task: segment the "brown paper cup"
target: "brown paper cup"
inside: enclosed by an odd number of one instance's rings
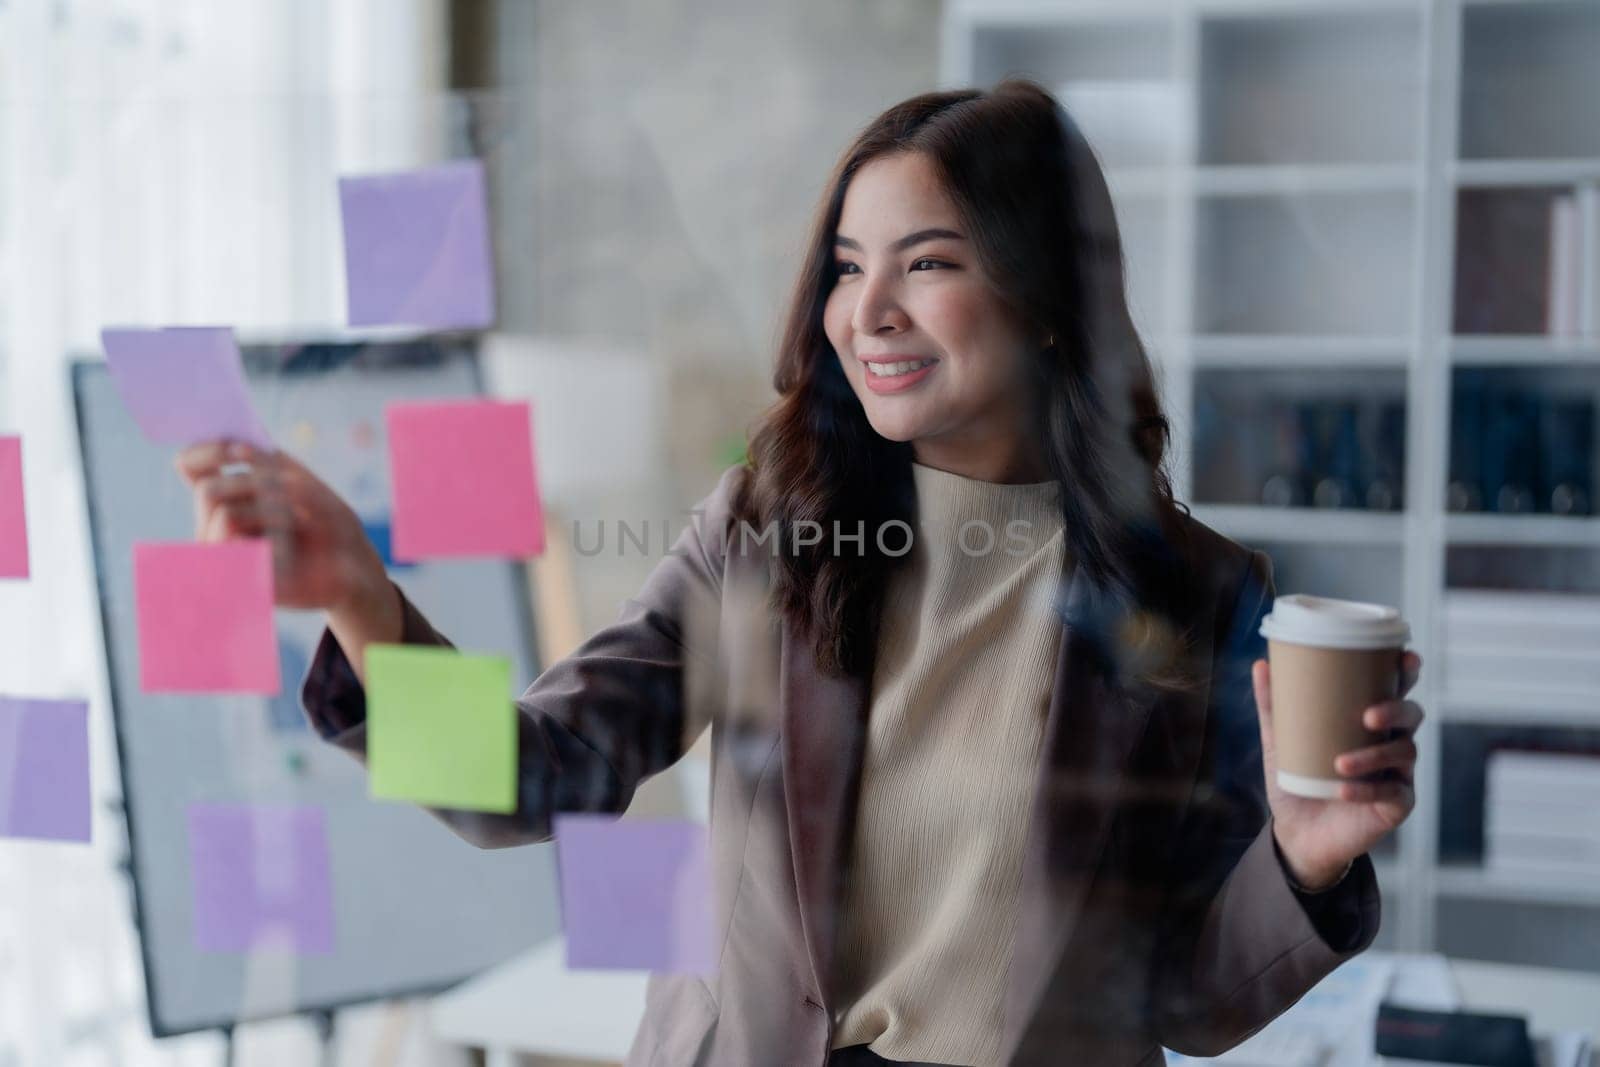
[[[1338,755],[1381,742],[1385,737],[1367,730],[1360,721],[1366,708],[1398,696],[1403,654],[1410,628],[1395,607],[1302,594],[1278,596],[1259,630],[1268,641],[1278,785],[1287,792],[1318,798],[1337,798],[1343,780],[1334,767]]]
[[[1365,708],[1398,696],[1403,648],[1364,650],[1325,648],[1268,640],[1274,733],[1278,785],[1289,793],[1320,798],[1336,798],[1343,779],[1335,769],[1335,760],[1340,754],[1384,741],[1386,735],[1367,730],[1361,722]]]

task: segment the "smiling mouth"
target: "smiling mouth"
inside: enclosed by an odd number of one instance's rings
[[[912,373],[936,362],[934,359],[888,362],[866,362],[867,372],[874,377],[890,378]]]

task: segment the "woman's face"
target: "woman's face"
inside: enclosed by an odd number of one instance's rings
[[[1025,363],[1045,344],[1002,299],[984,273],[955,206],[942,187],[928,158],[918,152],[879,157],[858,170],[847,188],[835,237],[836,281],[824,309],[824,329],[874,430],[887,439],[911,443],[918,462],[983,480],[1022,481],[1045,477],[1036,444],[1026,438]]]

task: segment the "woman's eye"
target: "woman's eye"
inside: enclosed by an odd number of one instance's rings
[[[915,271],[928,269],[949,267],[950,264],[935,259],[921,258],[913,263],[911,269]],[[834,265],[836,275],[840,275],[860,273],[859,267],[854,263],[847,261],[837,261]]]

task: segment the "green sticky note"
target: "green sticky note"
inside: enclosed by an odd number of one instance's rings
[[[402,645],[369,645],[366,651],[366,686],[368,709],[367,755],[373,796],[436,807],[508,813],[516,809],[516,715],[510,696],[510,664],[505,658],[465,655],[451,649]]]

